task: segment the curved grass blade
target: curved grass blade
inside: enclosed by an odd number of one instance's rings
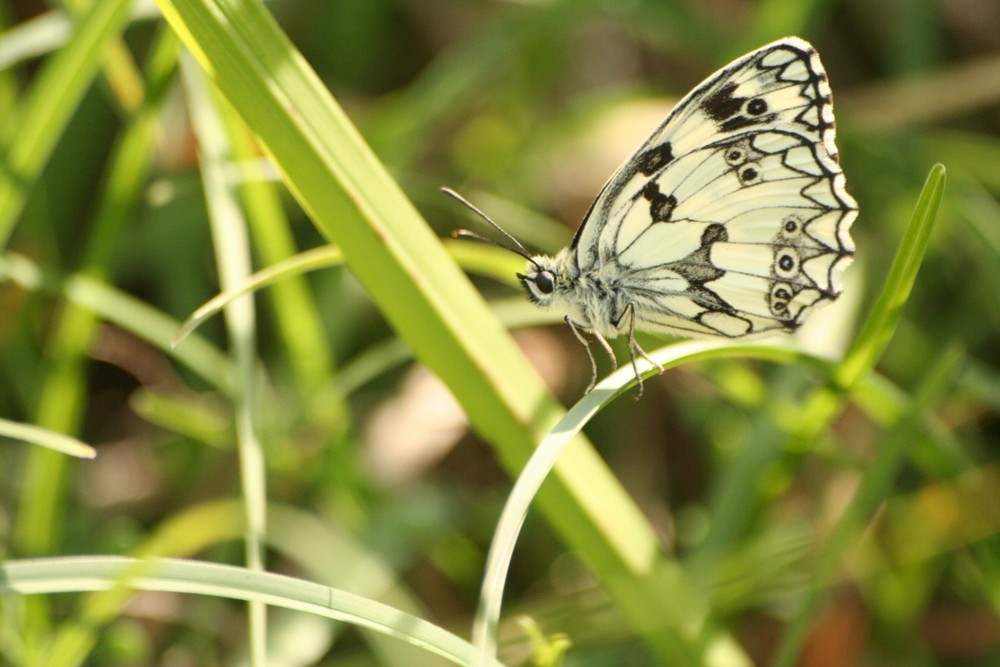
[[[499,621],[503,591],[516,541],[530,506],[537,492],[557,463],[564,450],[594,415],[637,382],[631,366],[625,366],[598,383],[592,391],[579,400],[543,439],[517,479],[505,505],[492,540],[481,589],[480,601],[473,627],[473,642],[477,649],[477,657],[481,660],[496,654],[496,632]],[[738,357],[749,357],[787,363],[799,362],[807,356],[792,348],[758,344],[734,345],[727,341],[681,341],[649,355],[665,369],[699,360]],[[659,369],[642,359],[639,363],[640,374],[645,378],[653,376]],[[684,609],[684,591],[674,591],[681,604],[675,604],[674,609]],[[614,522],[617,518],[608,516],[607,521]]]
[[[171,559],[144,560],[121,557],[81,556],[10,561],[0,564],[0,593],[16,593],[24,595],[113,590],[122,589],[124,594],[130,589],[187,593],[255,602],[291,609],[349,623],[391,636],[441,656],[455,664],[464,665],[471,663],[473,649],[467,642],[435,625],[387,605],[342,590],[292,577],[219,564]],[[491,661],[488,665],[499,666],[499,662]]]
[[[407,613],[418,613],[422,606],[400,584],[391,566],[378,555],[330,523],[299,509],[278,503],[269,503],[267,510],[268,528],[265,534],[269,547],[310,580],[337,588],[349,589],[353,594],[387,602]],[[240,540],[245,529],[245,515],[241,501],[225,499],[210,501],[187,508],[158,525],[152,533],[128,555],[144,560],[155,558],[189,558],[221,544]],[[65,667],[84,664],[108,624],[120,617],[132,597],[131,593],[111,589],[84,596],[72,617],[60,626],[47,655],[49,667]],[[392,642],[384,635],[365,631],[367,643]],[[329,558],[332,553],[338,554],[336,559]]]
[[[219,312],[235,299],[248,293],[262,289],[284,278],[301,274],[315,269],[332,267],[342,263],[343,253],[335,246],[321,246],[301,253],[254,273],[235,287],[223,291],[202,305],[191,314],[170,340],[170,347],[175,348],[208,319]]]

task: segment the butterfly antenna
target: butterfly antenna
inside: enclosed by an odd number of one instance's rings
[[[525,247],[514,237],[469,201],[455,191],[447,187],[442,187],[441,191],[457,200],[485,221],[512,243],[513,247],[501,243],[467,230],[455,230],[451,235],[456,238],[468,238],[494,245],[519,255],[523,257],[534,264],[532,257]]]

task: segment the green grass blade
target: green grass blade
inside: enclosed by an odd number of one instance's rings
[[[491,544],[474,627],[474,644],[482,657],[496,654],[495,640],[500,614],[504,586],[518,535],[533,499],[550,472],[559,465],[559,458],[573,439],[594,415],[637,383],[631,365],[618,370],[596,385],[592,392],[579,400],[541,442],[519,477],[506,503]],[[650,356],[666,369],[694,361],[738,357],[748,357],[788,363],[800,363],[805,355],[791,348],[773,345],[734,345],[727,341],[684,341],[653,352]],[[696,607],[693,592],[674,589],[675,614]],[[603,519],[606,530],[629,534],[637,527],[621,522],[618,517],[607,515]],[[639,370],[644,377],[653,377],[659,370],[644,360],[639,360]],[[667,625],[674,628],[685,627],[686,620],[679,618]],[[727,653],[727,660],[743,659],[732,653]],[[690,616],[686,621],[694,624]]]
[[[275,284],[284,279],[314,270],[338,265],[342,263],[343,255],[336,246],[323,246],[300,253],[257,272],[235,286],[220,293],[195,310],[182,325],[170,340],[170,347],[174,349],[207,320],[218,313],[230,303],[239,297]]]
[[[260,602],[350,623],[388,635],[439,655],[456,664],[465,665],[471,661],[472,647],[460,638],[424,620],[370,599],[326,586],[286,576],[203,562],[163,559],[147,561],[121,557],[79,557],[71,557],[10,561],[0,564],[0,592],[27,595],[67,592],[122,590],[123,595],[129,595],[127,589],[176,592]]]
[[[101,0],[94,3],[77,24],[77,30],[70,41],[45,64],[30,93],[3,132],[3,166],[0,170],[0,248],[5,247],[12,229],[25,204],[30,189],[37,180],[84,93],[97,73],[108,45],[118,36],[127,19],[132,0]]]
[[[193,128],[199,147],[199,161],[220,282],[224,289],[234,289],[245,282],[251,271],[250,247],[247,226],[234,190],[230,187],[227,176],[230,148],[222,120],[205,77],[189,55],[183,54],[181,65]],[[226,305],[224,316],[232,356],[239,373],[236,383],[239,390],[233,397],[241,481],[246,518],[245,551],[247,565],[251,571],[264,571],[264,535],[266,523],[266,476],[263,450],[255,418],[258,396],[258,380],[256,346],[256,312],[253,297],[243,296]],[[254,667],[264,667],[266,660],[266,607],[258,601],[250,601],[249,608],[250,663]]]
[[[29,424],[23,424],[0,418],[0,436],[34,444],[75,457],[91,459],[96,456],[96,451],[90,446],[74,438]]]
[[[263,265],[274,265],[288,260],[298,254],[298,245],[294,237],[291,221],[285,211],[281,197],[284,187],[272,178],[253,177],[251,165],[263,163],[270,169],[270,163],[260,157],[252,136],[233,109],[228,104],[220,107],[233,151],[233,157],[241,174],[239,192],[247,218],[255,254]],[[274,327],[283,342],[282,346],[297,383],[300,395],[306,400],[334,374],[335,360],[324,332],[320,306],[304,278],[290,275],[276,283],[267,295],[275,313]],[[330,406],[315,418],[323,423],[333,419],[344,419],[345,406]]]
[[[917,202],[911,221],[892,266],[884,287],[856,342],[838,370],[835,379],[838,386],[844,388],[852,386],[873,367],[883,353],[895,331],[904,307],[910,296],[920,267],[924,259],[945,187],[945,167],[939,164],[932,168]]]
[[[170,341],[181,323],[144,302],[89,276],[75,275],[62,279],[46,275],[43,270],[26,257],[8,252],[0,256],[0,274],[26,290],[43,292],[64,298],[72,304],[118,326],[159,349],[170,352]],[[228,396],[234,394],[231,380],[235,371],[226,355],[205,339],[195,335],[190,337],[186,344],[171,352],[173,357],[211,386]]]

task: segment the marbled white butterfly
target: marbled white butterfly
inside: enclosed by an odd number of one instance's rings
[[[635,356],[648,357],[633,338],[635,330],[736,338],[769,332],[796,330],[813,307],[838,298],[842,274],[853,258],[854,245],[848,231],[857,214],[857,204],[847,191],[836,148],[831,89],[816,49],[802,39],[789,37],[755,50],[716,72],[682,99],[638,150],[616,171],[595,200],[569,247],[552,256],[533,255],[472,205],[464,202],[513,242],[512,250],[529,260],[525,272],[517,275],[529,298],[540,307],[558,310],[589,353],[592,369],[591,390],[596,379],[596,364],[583,333],[592,334],[618,366],[607,339],[626,333],[631,362],[642,392]],[[487,240],[462,229],[455,236]]]

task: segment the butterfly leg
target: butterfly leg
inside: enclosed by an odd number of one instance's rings
[[[617,371],[618,364],[613,350],[608,341],[597,331],[590,331],[598,342],[599,342],[609,357],[611,366],[611,372]]]
[[[592,369],[592,376],[587,388],[584,393],[589,393],[595,385],[597,373],[596,363],[588,342],[581,332],[579,327],[569,316],[565,316],[565,321],[577,339],[584,347],[587,352]]]
[[[664,371],[663,367],[646,353],[636,341],[634,337],[635,325],[635,314],[633,304],[629,303],[623,313],[622,317],[629,316],[628,339],[628,348],[630,359],[637,382],[638,388],[636,399],[641,398],[644,390],[642,377],[638,369],[636,357],[637,351],[640,356],[658,369],[661,375]],[[620,318],[617,322],[622,322]]]
[[[584,393],[589,393],[595,385],[597,376],[597,370],[596,361],[591,350],[589,343],[583,334],[588,333],[593,334],[608,354],[611,360],[612,370],[617,369],[617,361],[609,344],[599,333],[583,326],[566,316],[565,321],[570,328],[574,335],[587,351],[592,369],[592,377]]]

